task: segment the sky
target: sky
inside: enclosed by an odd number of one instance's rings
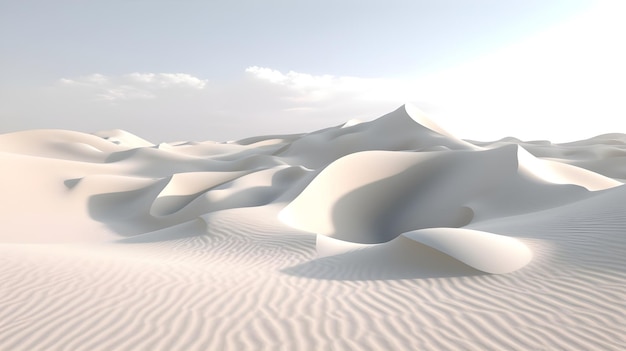
[[[0,0],[0,133],[29,129],[53,128],[93,132],[110,129],[124,129],[156,143],[186,140],[232,140],[257,135],[307,132],[355,119],[372,120],[408,102],[416,105],[441,126],[461,138],[489,141],[511,136],[526,140],[572,141],[610,132],[626,133],[626,66],[626,3],[619,0],[522,0],[358,1],[351,0],[283,1],[275,0],[185,1],[163,0],[94,0],[20,1]]]

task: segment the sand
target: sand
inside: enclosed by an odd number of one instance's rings
[[[175,142],[156,145],[120,129],[89,134],[63,130],[33,130],[0,135],[0,350],[621,350],[626,348],[626,177],[626,135],[617,133],[564,144],[508,138],[490,142],[467,141],[451,135],[413,106],[406,105],[371,122],[354,121],[310,133],[261,136],[227,142]]]

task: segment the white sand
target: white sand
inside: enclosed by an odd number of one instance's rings
[[[0,135],[0,350],[594,350],[626,350],[626,194],[626,134],[609,134],[566,145],[506,138],[495,142],[465,142],[447,133],[414,107],[405,106],[372,122],[354,122],[306,134],[262,136],[231,142],[179,142],[156,145],[121,130],[87,134],[58,130],[38,130]]]

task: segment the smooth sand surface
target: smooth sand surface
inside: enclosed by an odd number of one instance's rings
[[[257,136],[231,142],[173,142],[156,145],[121,129],[88,134],[62,130],[34,130],[0,135],[0,350],[626,350],[626,166],[626,135],[617,133],[564,144],[508,138],[490,142],[464,141],[445,131],[416,108],[408,105],[370,122],[349,121],[341,125],[305,134]]]

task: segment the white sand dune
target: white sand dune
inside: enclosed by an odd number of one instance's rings
[[[414,107],[406,105],[372,122],[355,121],[305,134],[259,136],[231,142],[172,142],[157,145],[125,131],[113,130],[90,134],[58,130],[35,130],[0,135],[0,350],[313,350],[326,349],[349,350],[619,350],[626,349],[626,185],[626,135],[617,133],[564,144],[506,138],[493,142],[464,141],[448,133]]]

